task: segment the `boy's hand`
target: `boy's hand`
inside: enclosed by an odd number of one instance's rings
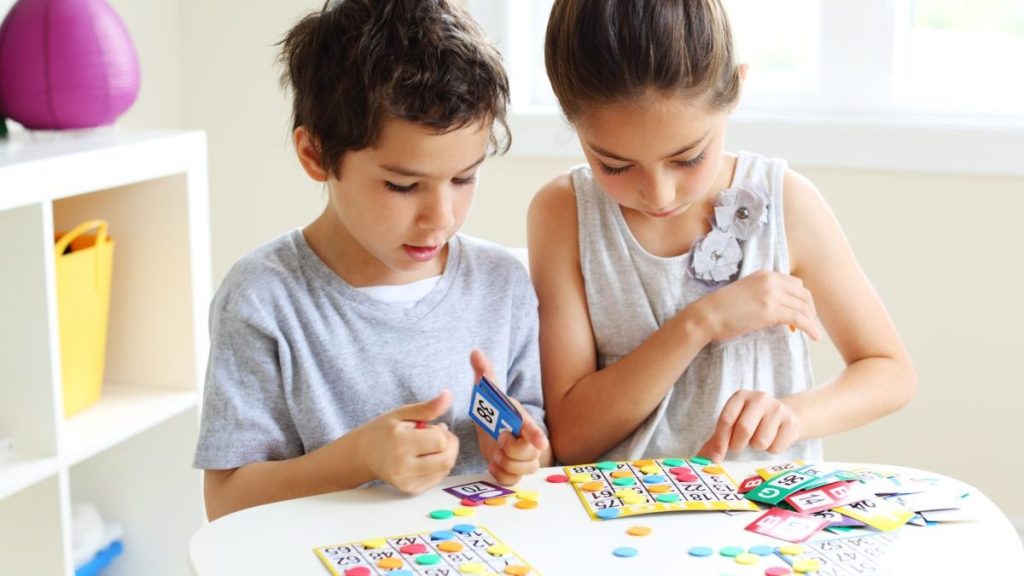
[[[361,455],[375,478],[388,482],[403,492],[417,494],[435,485],[447,476],[454,465],[458,456],[459,444],[458,438],[450,432],[444,423],[435,425],[423,424],[439,417],[449,409],[452,401],[451,391],[445,390],[433,399],[422,403],[405,405],[382,415],[361,427]]]
[[[784,451],[800,438],[801,422],[798,414],[784,402],[767,393],[741,390],[732,395],[723,408],[714,433],[697,454],[719,463],[725,458],[727,450],[735,452],[742,450],[748,446],[755,449],[767,451],[774,454]]]
[[[694,303],[707,324],[710,340],[722,341],[771,326],[788,325],[792,330],[800,329],[817,342],[820,335],[815,307],[811,293],[803,285],[802,281],[794,276],[761,270],[744,277],[705,296]]]
[[[510,397],[523,418],[523,424],[518,439],[507,431],[502,431],[497,442],[477,426],[477,439],[482,454],[489,463],[488,471],[499,483],[505,485],[512,485],[518,482],[522,476],[534,473],[541,467],[541,460],[546,460],[549,443],[544,433],[518,401]],[[470,360],[475,372],[474,384],[484,375],[494,381],[491,364],[482,351],[473,349]]]

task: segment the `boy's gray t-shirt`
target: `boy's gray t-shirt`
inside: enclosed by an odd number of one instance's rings
[[[483,473],[488,467],[479,450],[473,421],[467,416],[474,375],[468,358],[473,347],[483,350],[491,361],[500,386],[519,401],[543,430],[544,424],[539,364],[537,300],[525,268],[503,247],[460,234],[451,239],[446,267],[435,288],[411,308],[380,301],[353,288],[326,266],[308,245],[300,229],[267,243],[235,264],[226,276],[210,309],[211,351],[206,379],[201,429],[193,466],[204,469],[231,469],[255,462],[289,459],[311,452],[386,412],[405,404],[428,401],[446,387],[454,393],[453,406],[440,418],[460,439],[460,453],[452,474]]]

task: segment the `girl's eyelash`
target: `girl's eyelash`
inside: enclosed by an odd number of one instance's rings
[[[619,167],[612,167],[607,165],[602,162],[600,165],[602,170],[605,174],[613,176],[618,175],[623,173],[630,168],[630,165]]]
[[[407,193],[412,191],[416,187],[416,183],[405,186],[398,185],[393,183],[389,181],[385,181],[385,187],[389,190],[394,192],[403,193]]]
[[[476,175],[463,178],[453,178],[452,181],[455,185],[462,186],[471,184],[476,181]]]
[[[699,155],[689,160],[679,161],[676,163],[680,166],[687,168],[693,167],[698,165],[704,160],[705,156],[705,151],[702,151]]]
[[[684,168],[690,168],[698,165],[705,159],[705,153],[703,150],[699,155],[691,159],[683,161],[679,161],[673,162],[677,165]],[[612,167],[600,162],[601,169],[604,173],[612,176],[622,174],[632,166],[628,165],[621,167]]]

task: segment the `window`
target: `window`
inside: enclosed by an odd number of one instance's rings
[[[740,109],[747,112],[775,112],[844,115],[929,115],[1013,118],[1017,123],[1024,119],[1024,73],[1020,72],[1024,56],[1024,3],[1019,0],[744,0],[723,0],[730,16],[740,60],[751,64]],[[503,54],[511,74],[514,111],[553,110],[556,105],[543,65],[543,36],[552,0],[466,0]]]

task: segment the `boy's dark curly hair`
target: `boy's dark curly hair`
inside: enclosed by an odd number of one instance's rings
[[[446,0],[329,0],[321,11],[308,15],[296,24],[281,41],[282,85],[291,88],[293,99],[293,129],[304,125],[319,148],[321,167],[338,178],[340,161],[345,152],[373,146],[383,122],[388,116],[412,122],[446,133],[482,121],[500,126],[501,137],[492,128],[491,141],[493,151],[504,152],[508,147],[508,130],[505,118],[509,94],[508,81],[498,52],[486,39],[481,29],[464,9]]]

